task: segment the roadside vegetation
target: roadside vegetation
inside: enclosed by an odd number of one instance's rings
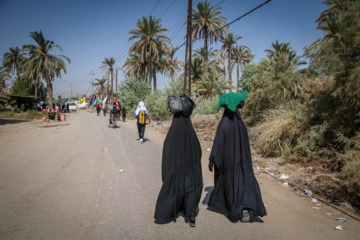
[[[318,30],[323,31],[324,36],[305,48],[304,55],[300,55],[292,48],[290,43],[275,40],[265,51],[268,55],[256,63],[252,61],[254,57],[250,47],[241,45],[242,36],[235,32],[231,32],[225,27],[227,19],[221,15],[221,8],[212,6],[208,1],[198,3],[193,9],[192,37],[203,43],[202,47],[193,50],[192,55],[191,70],[192,75],[191,94],[197,106],[193,113],[208,115],[216,113],[219,96],[230,91],[248,91],[249,95],[243,113],[246,124],[256,130],[254,142],[258,152],[269,157],[281,157],[290,163],[307,164],[315,164],[325,173],[336,173],[336,179],[329,179],[333,188],[342,194],[334,195],[334,201],[342,201],[346,198],[355,208],[360,209],[360,24],[360,0],[329,0],[323,2],[327,7],[316,20]],[[183,94],[183,71],[184,63],[175,57],[178,47],[172,45],[161,19],[145,16],[138,19],[134,29],[129,32],[130,36],[129,41],[136,41],[129,47],[129,54],[122,68],[116,68],[115,58],[105,58],[101,66],[105,73],[104,79],[96,79],[96,95],[102,99],[110,92],[112,102],[114,95],[128,110],[135,109],[139,101],[144,101],[153,118],[160,119],[171,116],[167,110],[167,96],[174,93]],[[49,52],[53,47],[61,48],[44,39],[41,32],[30,33],[38,46],[24,45],[23,49],[11,48],[4,58],[0,74],[1,91],[5,90],[5,83],[12,71],[17,81],[24,80],[34,89],[37,98],[43,78],[50,103],[53,99],[52,92],[52,80],[62,72],[66,73],[65,61],[71,61],[61,54],[50,58]],[[162,74],[170,79],[163,89],[158,89],[157,74]],[[114,81],[114,71],[122,70],[125,76],[119,85]],[[220,42],[219,49],[214,49],[210,46]],[[231,80],[235,74],[236,69],[236,85]]]

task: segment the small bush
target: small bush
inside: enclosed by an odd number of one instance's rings
[[[161,91],[155,91],[148,95],[147,95],[144,101],[145,104],[149,113],[150,117],[156,119],[160,119],[171,115],[171,113],[167,111],[167,96],[164,95],[166,94],[162,94]]]
[[[209,98],[205,99],[204,99],[200,101],[196,100],[195,102],[197,106],[196,107],[194,110],[194,113],[202,114],[205,115],[216,114],[219,100],[219,96],[218,95],[214,95]]]
[[[290,153],[292,147],[295,145],[301,129],[299,120],[296,119],[294,112],[290,111],[283,110],[277,109],[271,109],[266,111],[262,114],[263,120],[256,126],[255,143],[255,148],[262,154],[266,156],[273,156],[278,157]]]
[[[347,161],[345,165],[340,173],[340,176],[342,180],[342,184],[346,187],[348,199],[352,206],[359,210],[360,208],[360,151],[354,150],[348,150],[343,156]]]
[[[18,119],[42,119],[45,115],[45,114],[41,112],[37,112],[34,110],[29,110],[24,112],[18,113],[12,111],[0,112],[0,118],[8,118],[13,119],[11,118]]]

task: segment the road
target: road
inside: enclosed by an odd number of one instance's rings
[[[207,169],[208,151],[204,148],[202,162],[204,181],[204,186],[196,228],[190,228],[181,215],[175,222],[163,225],[155,224],[153,219],[155,204],[161,185],[161,162],[162,146],[165,135],[158,132],[153,128],[147,127],[145,134],[146,142],[141,145],[137,140],[137,131],[134,121],[120,122],[117,129],[108,128],[108,118],[84,111],[67,115],[67,121],[59,123],[44,123],[33,121],[0,120],[0,239],[161,239],[360,239],[360,222],[347,217],[347,221],[341,223],[334,220],[338,217],[346,217],[340,212],[323,204],[311,202],[311,198],[302,196],[264,174],[257,175],[268,215],[262,218],[262,222],[244,223],[232,223],[220,214],[207,210],[206,202],[212,185],[212,174]],[[342,225],[343,231],[335,230],[336,225]]]

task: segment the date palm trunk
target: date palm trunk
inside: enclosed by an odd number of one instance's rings
[[[204,43],[205,54],[204,58],[205,56],[204,63],[204,74],[207,74],[208,72],[208,45],[207,41],[208,43],[208,38],[207,33],[205,34]],[[206,31],[204,32],[207,32],[207,28]]]
[[[229,85],[233,84],[232,83],[232,79],[231,64],[231,50],[229,50],[228,57],[228,65],[229,79],[231,82],[229,82]],[[232,92],[232,89],[230,89],[230,92]]]

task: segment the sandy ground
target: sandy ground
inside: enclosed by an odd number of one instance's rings
[[[270,160],[254,154],[254,171],[260,173],[256,176],[259,183],[268,215],[252,223],[231,223],[223,215],[207,210],[206,202],[213,187],[212,173],[207,170],[208,157],[215,132],[203,131],[200,125],[207,119],[192,119],[202,146],[202,162],[204,186],[196,228],[190,228],[181,215],[175,222],[164,225],[155,225],[153,217],[156,198],[161,186],[161,161],[162,145],[171,120],[160,122],[154,121],[146,128],[144,145],[138,142],[135,121],[120,122],[117,129],[108,128],[108,118],[84,111],[68,114],[65,122],[44,123],[37,121],[28,121],[0,119],[0,239],[232,239],[360,239],[360,222],[352,217],[359,218],[348,206],[334,206],[321,201],[312,202],[313,197],[302,195],[300,190],[294,192],[294,187],[286,185],[287,179],[282,180],[272,173],[258,171],[257,166],[264,170]],[[340,217],[346,217],[346,222],[335,221]],[[334,229],[341,224],[342,231]],[[212,128],[216,129],[217,123]]]

